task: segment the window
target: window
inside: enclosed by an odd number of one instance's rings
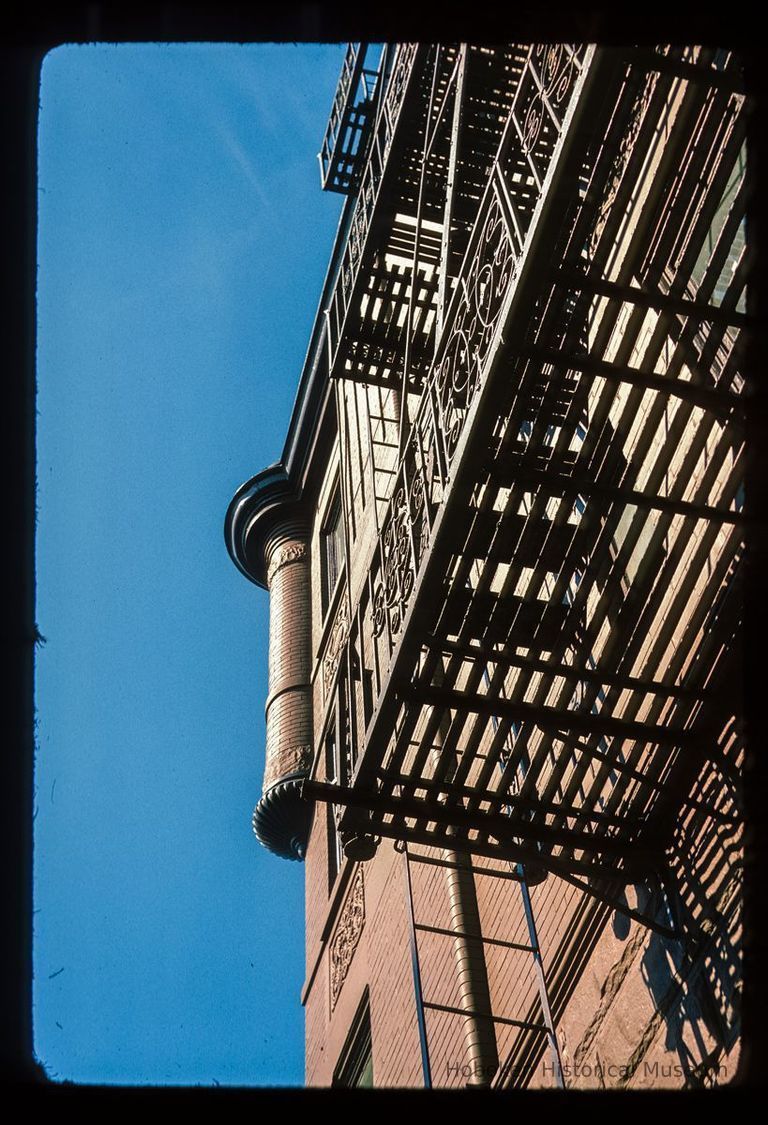
[[[730,227],[728,251],[715,283],[710,302],[717,307],[721,306],[734,278],[745,244],[745,229],[744,204],[739,199],[746,168],[746,150],[742,147],[722,196],[715,216],[705,236],[702,247],[692,273],[692,281],[697,290],[703,280],[718,242],[724,234],[726,226]],[[745,293],[742,288],[735,307],[738,312],[745,312]],[[733,204],[739,208],[731,214]]]
[[[321,531],[320,542],[321,564],[321,592],[323,617],[327,612],[343,565],[344,553],[341,504],[339,491],[337,491]]]
[[[374,1083],[370,1013],[368,995],[366,991],[352,1024],[333,1076],[332,1085],[336,1087],[373,1087]]]

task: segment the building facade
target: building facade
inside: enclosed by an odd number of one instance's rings
[[[741,662],[744,392],[741,356],[746,315],[745,100],[738,58],[715,48],[402,44],[348,49],[320,158],[322,187],[347,196],[282,458],[238,489],[226,517],[226,540],[236,566],[271,597],[265,786],[253,817],[256,835],[275,854],[305,862],[306,875],[306,1080],[309,1085],[560,1087],[708,1086],[736,1077],[741,967]]]

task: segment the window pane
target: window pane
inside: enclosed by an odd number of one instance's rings
[[[343,558],[343,548],[341,510],[340,500],[337,494],[332,506],[328,520],[321,536],[322,566],[322,607],[324,615],[327,610],[342,568]]]
[[[339,1061],[333,1081],[333,1086],[360,1087],[374,1087],[370,1014],[367,994],[352,1023],[348,1039]]]

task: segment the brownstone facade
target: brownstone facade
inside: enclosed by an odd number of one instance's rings
[[[306,1082],[310,1086],[687,1087],[722,1085],[737,1075],[741,976],[741,611],[743,408],[740,337],[746,318],[744,97],[738,58],[713,48],[614,49],[575,45],[486,47],[403,45],[373,52],[350,46],[321,156],[323,186],[347,199],[282,461],[244,484],[230,505],[225,534],[233,560],[270,595],[270,657],[264,792],[253,817],[256,834],[276,854],[304,861],[306,873]]]

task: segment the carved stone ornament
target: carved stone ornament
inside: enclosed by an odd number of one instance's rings
[[[286,747],[269,757],[266,766],[264,778],[264,789],[267,789],[278,780],[300,771],[307,770],[311,767],[313,759],[313,749],[311,745],[302,745],[293,747]]]
[[[267,579],[270,585],[276,572],[285,565],[292,562],[306,558],[307,552],[306,544],[296,543],[287,546],[278,551],[271,561],[267,573]]]
[[[331,1009],[334,1009],[361,935],[365,920],[363,870],[358,867],[343,907],[330,948],[330,985]]]
[[[327,698],[335,675],[337,671],[348,632],[348,613],[346,601],[342,599],[329,637],[323,665],[323,684],[325,697]]]

